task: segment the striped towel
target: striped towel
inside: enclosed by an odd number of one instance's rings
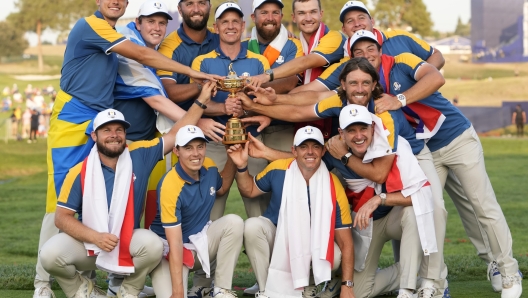
[[[105,181],[96,144],[94,145],[89,155],[83,163],[81,173],[81,183],[83,195],[82,210],[82,223],[95,231],[102,233],[110,233],[116,235],[119,239],[117,246],[110,252],[103,251],[93,243],[84,243],[88,256],[97,256],[96,265],[99,269],[112,273],[127,275],[134,273],[134,266],[129,248],[132,237],[134,224],[134,197],[132,161],[127,147],[120,156],[117,163],[110,207],[108,209]]]
[[[280,31],[278,35],[265,49],[264,53],[260,53],[260,48],[259,43],[257,38],[257,34],[256,27],[253,27],[251,34],[251,37],[248,44],[248,50],[254,53],[262,55],[266,57],[268,61],[270,66],[274,64],[277,59],[282,51],[288,40],[288,33],[286,28],[281,24]]]

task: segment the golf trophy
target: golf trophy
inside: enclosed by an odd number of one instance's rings
[[[238,119],[235,114],[232,118],[230,118],[226,124],[226,128],[222,143],[226,145],[239,144],[244,144],[247,140],[247,134],[245,130],[244,125],[239,118]],[[243,82],[247,79],[244,77],[239,77],[234,70],[233,71],[232,62],[229,66],[229,72],[227,77],[223,79],[217,81],[217,88],[223,91],[230,92],[229,97],[236,97],[236,92],[243,90],[245,86]]]

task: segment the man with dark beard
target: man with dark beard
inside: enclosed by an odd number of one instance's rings
[[[177,131],[186,124],[195,124],[203,113],[203,106],[209,102],[214,83],[208,81],[196,103],[173,127],[170,132],[162,137],[149,141],[142,141],[126,145],[126,130],[130,125],[124,118],[122,113],[113,109],[104,110],[95,117],[91,137],[95,144],[87,158],[70,169],[62,186],[58,200],[54,224],[63,232],[54,236],[44,244],[38,255],[45,271],[54,276],[68,297],[107,297],[105,293],[95,287],[93,281],[81,275],[77,270],[85,271],[99,269],[126,276],[117,294],[118,297],[136,297],[143,288],[146,275],[156,267],[161,258],[163,246],[158,237],[149,230],[139,229],[145,199],[144,195],[152,169],[159,160],[172,149]],[[79,214],[78,219],[74,218],[75,212]]]

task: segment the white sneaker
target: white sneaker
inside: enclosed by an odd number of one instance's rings
[[[51,297],[55,298],[55,296],[53,292],[50,287],[44,286],[45,287],[40,287],[35,289],[34,293],[33,298],[51,298]]]
[[[81,276],[82,281],[83,281],[73,298],[105,298],[107,297],[105,292],[99,288],[94,285],[93,281],[85,277]]]
[[[202,287],[194,286],[187,290],[187,297],[190,298],[202,298],[208,296],[209,296],[212,291],[212,288],[206,287]]]
[[[317,297],[322,298],[329,298],[338,297],[340,293],[341,289],[341,279],[337,278],[333,278],[333,279],[329,281],[326,285],[324,289],[325,290],[318,294],[317,293]]]
[[[145,285],[144,287],[138,296],[140,298],[145,298],[155,296],[155,293],[153,288]]]
[[[259,292],[255,293],[255,298],[268,298],[270,297],[266,296],[264,291],[257,291]]]
[[[400,288],[397,298],[413,298],[414,296],[409,290],[401,289]]]
[[[420,298],[432,298],[436,292],[436,289],[434,288],[419,288],[417,292],[417,297]]]
[[[308,286],[304,287],[304,289],[302,295],[303,298],[313,298],[317,297],[317,287],[312,285],[313,286]]]
[[[248,288],[244,289],[243,294],[245,296],[251,296],[256,295],[259,291],[260,289],[258,283],[255,283],[254,285]]]
[[[226,289],[221,288],[217,291],[219,292],[214,293],[214,291],[211,291],[211,297],[222,298],[236,298],[237,296],[237,294],[233,291]]]
[[[496,261],[494,261],[488,264],[487,274],[488,280],[489,281],[491,281],[491,284],[494,292],[501,292],[502,290],[502,278],[499,270]]]
[[[107,297],[117,297],[117,293],[119,290],[120,286],[113,286],[109,285],[107,291]]]
[[[515,275],[509,276],[502,276],[502,291],[501,298],[518,298],[521,296],[522,292],[522,278],[520,274],[516,273]]]

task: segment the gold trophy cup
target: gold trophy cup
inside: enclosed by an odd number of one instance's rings
[[[226,145],[239,144],[244,144],[247,140],[247,134],[243,124],[240,119],[235,116],[230,118],[226,124],[226,128],[222,143]],[[236,92],[243,90],[245,86],[244,84],[245,78],[243,77],[239,77],[234,70],[233,71],[232,62],[229,66],[229,71],[228,76],[224,79],[218,80],[216,84],[217,88],[223,91],[230,92],[229,97],[236,97]]]

